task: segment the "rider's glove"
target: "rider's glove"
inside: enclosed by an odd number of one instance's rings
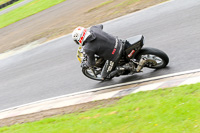
[[[81,63],[81,67],[84,68],[88,68],[88,67],[85,61],[84,61]]]

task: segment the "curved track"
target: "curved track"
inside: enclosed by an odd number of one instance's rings
[[[145,37],[145,46],[158,48],[164,51],[169,55],[170,61],[169,66],[165,69],[159,70],[157,71],[148,69],[141,73],[136,75],[116,78],[110,81],[104,82],[99,82],[88,79],[81,72],[80,65],[76,57],[76,51],[77,47],[75,47],[70,35],[58,39],[47,43],[41,46],[31,50],[6,59],[0,61],[0,110],[15,106],[48,98],[80,91],[87,90],[118,83],[122,83],[135,80],[152,77],[184,71],[200,68],[199,56],[200,46],[200,2],[195,0],[188,0],[183,2],[183,0],[175,0],[170,2],[153,7],[104,23],[104,30],[121,38],[125,38],[139,34],[143,34]]]

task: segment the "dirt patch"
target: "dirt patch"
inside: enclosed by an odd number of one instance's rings
[[[93,108],[99,108],[111,106],[115,104],[120,98],[110,98],[112,99],[108,99],[96,101],[86,103],[75,105],[70,106],[61,108],[47,110],[36,113],[25,115],[14,117],[4,119],[0,120],[0,127],[13,125],[14,124],[21,124],[23,123],[37,121],[42,119],[45,118],[56,116],[72,113],[79,112],[83,112]]]
[[[10,50],[23,45],[42,38],[46,38],[46,41],[65,35],[72,32],[74,28],[80,25],[85,27],[89,27],[93,25],[98,24],[123,15],[137,11],[156,4],[166,1],[167,0],[134,0],[137,1],[133,3],[133,0],[100,0],[102,1],[96,0],[67,0],[59,4],[43,11],[39,13],[26,18],[13,24],[3,28],[0,31],[1,38],[0,47],[0,53]]]

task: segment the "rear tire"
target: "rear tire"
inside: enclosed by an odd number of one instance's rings
[[[147,48],[149,47],[141,49],[139,53],[136,56],[136,60],[138,61],[143,57],[147,58],[147,62],[145,66],[144,67],[152,68],[154,69],[158,69],[166,67],[169,62],[169,59],[166,53],[158,49],[154,48]]]

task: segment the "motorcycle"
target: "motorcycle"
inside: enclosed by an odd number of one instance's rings
[[[144,39],[143,35],[138,35],[125,39],[127,40],[123,43],[129,43],[129,46],[124,49],[123,56],[121,57],[116,69],[119,69],[121,72],[120,76],[123,75],[132,75],[136,73],[142,72],[142,69],[145,67],[153,69],[160,69],[166,67],[169,62],[169,59],[166,53],[158,49],[154,48],[147,47],[143,48],[144,43]],[[97,55],[95,55],[96,66],[92,67],[82,67],[82,73],[87,77],[94,80],[102,81],[101,74],[104,64],[107,61]],[[87,55],[83,52],[83,47],[79,47],[77,51],[77,57],[80,63],[84,62],[82,61],[87,61]],[[129,65],[130,70],[125,69],[127,65],[128,67]]]

